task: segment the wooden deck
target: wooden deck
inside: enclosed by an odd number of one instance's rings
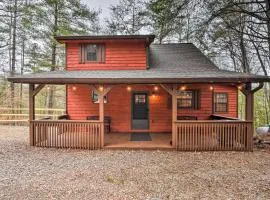
[[[172,149],[172,145],[170,144],[171,138],[171,133],[150,133],[150,135],[152,139],[152,141],[131,141],[131,133],[108,133],[110,134],[105,134],[105,143],[104,148],[115,149]]]

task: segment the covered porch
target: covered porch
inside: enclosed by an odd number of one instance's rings
[[[83,119],[79,120],[69,119],[64,116],[60,117],[59,120],[53,120],[35,119],[35,96],[46,84],[29,84],[30,125],[30,145],[42,147],[70,148],[89,149],[99,149],[103,148],[120,149],[174,149],[184,151],[214,151],[225,150],[248,151],[252,151],[253,129],[253,109],[249,109],[253,106],[253,95],[255,91],[259,89],[262,85],[254,89],[251,89],[251,84],[245,84],[242,90],[246,97],[246,121],[235,118],[215,115],[211,115],[208,120],[196,119],[179,119],[179,110],[177,106],[177,98],[179,90],[183,84],[144,84],[152,87],[157,86],[171,97],[171,132],[160,132],[156,133],[149,130],[133,130],[130,132],[115,132],[107,130],[106,113],[104,106],[104,101],[98,101],[98,118],[95,120],[89,120]],[[123,86],[123,84],[90,84],[86,86],[93,89],[98,95],[99,99],[103,99],[113,88],[117,88],[119,85]],[[133,141],[131,135],[141,133],[149,134],[151,140]],[[124,84],[128,91],[131,84]],[[214,83],[209,87],[214,87]]]
[[[263,81],[269,81],[267,77],[226,71],[204,72],[197,74],[195,78],[191,75],[176,71],[164,71],[150,68],[149,70],[129,70],[99,71],[72,71],[52,72],[37,74],[26,75],[17,77],[10,77],[9,81],[29,84],[29,100],[30,146],[65,148],[97,149],[106,148],[140,148],[145,149],[149,148],[160,149],[164,148],[185,151],[235,150],[244,151],[252,151],[253,147],[253,141],[254,93],[258,90],[263,87]],[[94,91],[97,95],[99,100],[96,105],[96,109],[95,118],[87,120],[88,111],[84,111],[85,106],[80,108],[85,114],[83,118],[72,117],[67,120],[43,120],[35,118],[35,97],[38,93],[46,84],[57,84],[66,85],[67,91],[75,85],[79,86],[84,85]],[[103,100],[107,94],[119,93],[119,96],[125,97],[129,95],[118,90],[119,87],[125,87],[128,91],[130,86],[135,87],[138,85],[144,85],[144,87],[159,87],[160,92],[170,97],[170,110],[160,110],[158,120],[152,120],[151,117],[148,123],[154,123],[154,125],[145,124],[146,129],[133,130],[137,122],[131,126],[129,125],[130,115],[125,115],[128,110],[119,111],[121,106],[114,106],[118,102],[123,101],[115,98],[111,103],[115,108],[110,111],[114,125],[112,130],[106,132],[107,126],[105,104]],[[236,90],[240,89],[246,98],[245,120],[224,116],[215,116],[209,117],[213,114],[211,106],[204,110],[201,109],[201,114],[207,113],[207,117],[200,117],[185,119],[180,119],[179,116],[189,114],[190,110],[178,109],[178,99],[180,90],[185,90],[184,86],[188,85],[191,89],[196,84],[203,87],[206,95],[201,103],[203,107],[213,101],[213,91],[217,89],[217,86],[230,86]],[[129,135],[137,132],[148,132],[151,137],[151,141],[132,141]],[[149,93],[151,97],[146,96],[142,102],[155,99],[154,91]],[[76,110],[82,102],[76,101],[73,107]],[[168,129],[161,129],[159,125],[163,123],[167,120],[165,124]],[[122,123],[118,131],[114,134],[115,127]],[[160,134],[163,132],[164,135],[154,135],[156,131]],[[260,83],[253,88],[252,83]],[[197,101],[192,101],[191,105],[195,105]],[[152,116],[157,116],[153,111]],[[114,119],[119,116],[119,121]],[[137,102],[141,102],[140,96]],[[226,107],[231,108],[230,104]],[[84,90],[81,94],[85,94]],[[130,130],[127,125],[132,128]],[[125,135],[119,134],[129,133]]]

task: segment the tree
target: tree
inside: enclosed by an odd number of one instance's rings
[[[149,24],[145,2],[141,0],[120,0],[120,1],[117,5],[113,5],[110,7],[111,13],[111,14],[110,18],[105,20],[106,24],[106,32],[107,32],[111,34],[139,34],[143,29],[149,25]]]
[[[160,43],[168,36],[173,33],[177,28],[181,19],[184,18],[183,11],[186,7],[189,1],[185,0],[150,0],[149,5],[148,3],[148,8],[150,11],[150,18],[152,23],[152,27],[156,35],[159,42]]]
[[[68,35],[81,34],[96,33],[99,31],[98,20],[98,16],[99,12],[92,10],[90,10],[87,6],[82,4],[79,0],[37,0],[31,7],[28,11],[31,15],[27,22],[31,28],[29,29],[28,34],[34,39],[32,44],[34,48],[30,51],[30,55],[36,55],[30,59],[35,64],[34,68],[39,68],[39,70],[48,70],[53,71],[57,69],[61,66],[63,66],[63,48],[59,47],[55,39],[55,36],[60,35]],[[51,108],[53,107],[53,88],[55,87],[50,87],[48,102],[48,107]],[[37,60],[38,58],[42,58],[42,60]]]

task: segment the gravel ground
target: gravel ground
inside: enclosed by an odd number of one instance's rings
[[[151,199],[155,200],[164,199],[270,199],[270,151],[257,150],[252,153],[230,152],[200,152],[150,151],[131,151],[101,150],[97,151],[48,149],[28,146],[28,127],[16,127],[0,126],[0,199],[120,199]]]

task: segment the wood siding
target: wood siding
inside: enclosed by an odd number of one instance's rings
[[[158,92],[154,95],[151,95],[154,87],[153,85],[132,85],[132,91],[149,91],[149,131],[154,132],[170,132],[172,127],[172,118],[171,99],[169,94],[160,87]],[[122,85],[120,86],[116,86],[112,88],[108,95],[108,103],[105,104],[105,116],[110,116],[112,120],[111,124],[112,132],[131,132],[131,92],[127,91],[126,86]],[[91,88],[87,85],[70,85],[69,84],[67,92],[67,110],[72,120],[85,120],[87,116],[98,116],[99,112],[99,105],[92,102],[91,93]],[[213,107],[212,98],[213,91],[210,90],[210,85],[201,85],[196,84],[192,85],[188,85],[187,89],[200,89],[200,107],[198,110],[190,109],[178,109],[178,116],[194,116],[198,117],[198,120],[207,120],[213,112],[212,111]],[[220,115],[231,117],[237,117],[237,101],[238,91],[236,87],[223,85],[214,85],[214,92],[227,92],[229,99],[229,111],[226,113],[217,113]],[[76,91],[72,90],[73,86],[77,87]]]
[[[147,61],[146,50],[145,43],[141,41],[135,41],[123,40],[119,41],[108,41],[104,42],[98,41],[91,41],[91,43],[100,43],[105,45],[105,63],[88,63],[80,64],[80,46],[84,41],[78,41],[75,43],[67,43],[67,49],[66,64],[67,70],[121,70],[146,69]]]

